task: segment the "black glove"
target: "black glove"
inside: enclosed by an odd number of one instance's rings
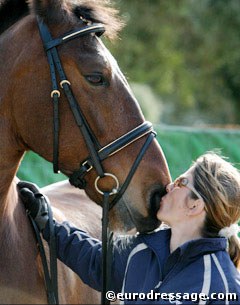
[[[18,183],[18,187],[20,195],[20,197],[25,207],[27,212],[33,219],[36,223],[40,231],[41,231],[45,228],[46,224],[49,219],[48,207],[49,203],[48,198],[41,194],[39,189],[36,185],[29,182],[20,182]]]

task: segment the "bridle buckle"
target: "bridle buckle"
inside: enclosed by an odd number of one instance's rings
[[[91,171],[93,167],[92,164],[89,163],[89,160],[87,160],[83,162],[82,165],[84,167],[86,172],[87,172]]]

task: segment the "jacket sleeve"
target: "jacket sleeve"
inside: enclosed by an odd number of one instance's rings
[[[100,240],[93,238],[85,232],[73,226],[69,222],[64,222],[61,224],[54,222],[55,230],[55,234],[57,241],[57,254],[59,259],[76,273],[77,273],[83,282],[93,288],[99,291],[101,290],[102,282],[102,244]],[[121,291],[123,281],[128,257],[134,243],[124,241],[120,237],[114,242],[113,251],[113,255],[111,273],[111,281],[112,287],[110,288],[116,292]],[[43,233],[43,236],[45,240],[49,241],[49,230],[47,225]]]

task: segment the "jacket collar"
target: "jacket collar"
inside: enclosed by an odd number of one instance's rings
[[[196,258],[197,256],[201,256],[205,254],[220,251],[225,251],[227,248],[227,239],[219,237],[220,238],[202,238],[194,240],[189,241],[183,244],[173,252],[177,251],[181,256],[187,254],[188,257]],[[171,235],[171,229],[161,229],[149,234],[144,234],[140,235],[144,243],[156,253],[158,253],[167,247],[169,250],[169,246]]]

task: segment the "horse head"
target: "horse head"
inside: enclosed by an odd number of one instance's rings
[[[96,153],[97,162],[92,161],[91,166],[100,163],[100,170],[95,167],[84,176],[85,190],[88,196],[98,204],[102,203],[102,194],[97,191],[96,180],[99,176],[98,187],[102,190],[114,189],[116,185],[120,188],[125,182],[137,156],[142,149],[150,132],[144,126],[145,120],[137,102],[123,74],[120,70],[116,61],[104,44],[99,36],[100,28],[104,28],[106,36],[112,38],[116,35],[122,24],[117,15],[117,11],[103,1],[86,1],[30,0],[31,13],[2,34],[2,60],[5,64],[3,69],[5,74],[10,80],[4,90],[4,101],[8,107],[7,116],[11,131],[15,150],[22,153],[27,150],[32,150],[50,162],[54,162],[54,154],[53,143],[57,133],[53,131],[53,106],[55,92],[57,96],[58,114],[55,118],[59,120],[57,136],[58,146],[57,166],[61,172],[70,177],[77,172],[85,160],[89,160],[89,148],[85,138],[78,125],[81,125],[73,114],[77,107],[80,112]],[[165,193],[165,187],[170,181],[169,170],[162,150],[156,139],[153,139],[146,150],[127,189],[111,211],[111,224],[122,224],[128,230],[134,225],[140,231],[151,231],[159,225],[156,214],[161,198]],[[54,91],[52,87],[52,75],[44,48],[38,24],[44,24],[49,30],[54,45],[59,38],[64,38],[66,42],[52,46],[45,44],[45,49],[57,50],[61,65],[67,78],[65,83]],[[135,130],[139,136],[99,161],[99,151],[130,132]],[[97,31],[89,31],[73,39],[65,38],[97,23]],[[65,93],[65,89],[71,91],[77,104],[71,109],[69,101]],[[56,72],[56,82],[59,86],[62,77]],[[143,132],[139,131],[139,126],[143,126]],[[105,176],[101,171],[112,174]]]

